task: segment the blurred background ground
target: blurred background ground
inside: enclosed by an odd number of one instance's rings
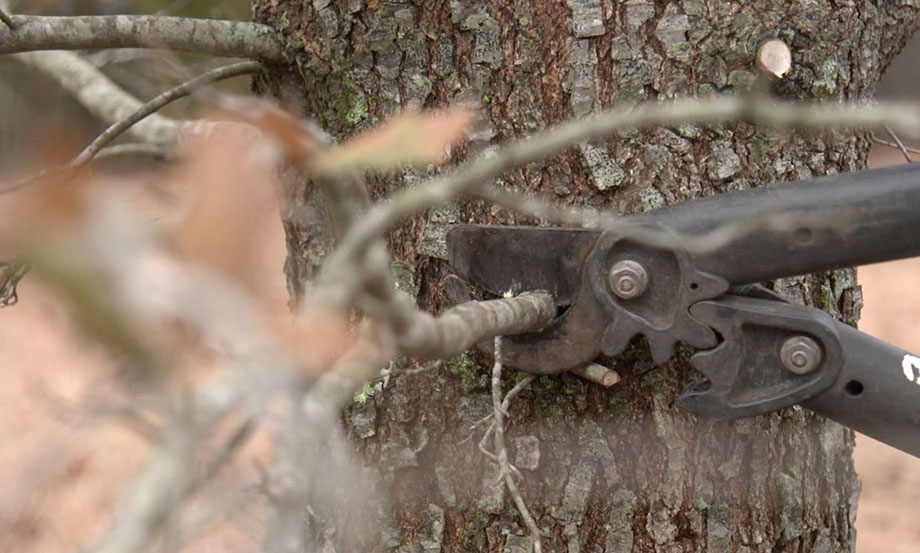
[[[128,483],[149,451],[150,441],[137,423],[112,424],[112,415],[118,411],[118,391],[107,384],[108,358],[85,343],[57,301],[27,278],[21,285],[20,304],[0,311],[0,435],[8,437],[0,442],[0,553],[10,551],[44,553],[76,550],[108,526]],[[856,465],[863,483],[857,523],[857,552],[920,553],[920,461],[861,435],[857,438]],[[75,144],[83,144],[99,127],[60,91],[11,63],[0,64],[0,168],[9,170],[12,161],[28,164],[35,142],[14,129],[26,127],[38,136],[45,131],[33,123],[39,114],[71,119]],[[858,270],[865,300],[860,329],[910,351],[920,352],[920,326],[915,315],[920,309],[920,259],[862,267]],[[881,97],[918,97],[920,74],[916,69],[920,54],[920,39],[915,39],[909,49],[896,60],[879,90]],[[195,551],[248,551],[256,549],[255,521],[248,520],[245,508],[236,520],[207,541],[193,543]],[[265,286],[282,302],[286,296],[282,276],[284,249],[279,223],[262,237]],[[258,482],[258,460],[265,458],[265,447],[251,445],[224,477]],[[877,147],[870,160],[873,167],[905,161],[898,151]],[[134,91],[147,98],[162,87],[160,81],[148,77],[134,83]],[[231,11],[184,15],[246,17]],[[28,95],[17,85],[24,78],[36,81]],[[132,184],[144,195],[147,184],[141,180]],[[89,407],[86,398],[108,398]],[[110,68],[117,72],[126,64],[114,63]],[[240,2],[217,2],[231,8]],[[179,104],[172,109],[185,110],[188,104]],[[194,7],[197,2],[178,2]]]

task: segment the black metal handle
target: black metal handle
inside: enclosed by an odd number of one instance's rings
[[[841,323],[836,323],[845,362],[832,387],[801,405],[865,434],[920,458],[920,356],[916,356]]]
[[[654,211],[638,218],[660,224],[679,233],[697,269],[718,275],[736,285],[760,282],[780,277],[804,274],[854,265],[872,263],[920,255],[920,163],[839,175],[722,195],[686,202]]]

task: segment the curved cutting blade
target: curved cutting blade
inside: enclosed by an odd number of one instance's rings
[[[515,294],[530,290],[545,290],[554,296],[557,306],[571,305],[580,286],[582,267],[600,233],[594,230],[520,226],[456,225],[447,233],[448,262],[459,277],[489,292],[499,295],[509,292]]]

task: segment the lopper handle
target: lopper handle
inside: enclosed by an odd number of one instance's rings
[[[833,385],[821,394],[802,403],[803,406],[916,457],[920,457],[920,357],[838,322],[837,327],[845,361],[842,369]]]
[[[844,174],[720,195],[682,203],[650,212],[637,218],[666,226],[682,236],[696,268],[724,278],[732,285],[741,285],[849,266],[920,256],[920,240],[916,237],[920,224],[920,163]]]

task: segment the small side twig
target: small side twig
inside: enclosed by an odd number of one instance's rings
[[[542,553],[541,534],[514,481],[508,460],[504,440],[503,418],[504,414],[503,401],[501,389],[501,376],[503,367],[501,345],[502,347],[502,337],[497,335],[494,339],[494,352],[495,360],[492,371],[491,384],[494,424],[494,442],[495,452],[505,484],[524,522],[531,534],[534,541],[533,546],[534,553]]]
[[[169,518],[171,512],[202,483],[200,476],[189,476],[193,454],[200,439],[216,426],[239,403],[244,391],[235,374],[218,381],[196,395],[187,410],[177,418],[165,433],[161,447],[151,458],[136,482],[133,492],[128,498],[123,514],[111,531],[88,549],[94,553],[127,553],[142,549],[157,535]]]
[[[494,461],[497,461],[493,453],[487,450],[485,445],[494,430],[494,421],[491,414],[472,424],[469,429],[471,433],[468,437],[457,444],[459,445],[464,443],[472,438],[472,433],[480,426],[489,422],[489,424],[479,443],[479,448],[481,452]],[[511,389],[506,395],[501,404],[504,413],[507,415],[511,400],[518,394],[529,386],[536,378],[534,375],[528,375]],[[517,474],[517,469],[511,465],[511,467]]]
[[[19,282],[25,275],[29,269],[28,265],[19,261],[0,261],[0,307],[6,307],[15,304],[18,300],[17,286]]]
[[[888,134],[894,141],[897,147],[902,153],[906,159],[908,163],[914,162],[908,149],[907,148],[895,132],[890,126],[886,126],[885,129]]]
[[[888,141],[879,137],[873,132],[871,135],[872,140],[877,143],[886,146],[894,148],[900,148],[900,146],[894,142]],[[916,148],[908,147],[905,144],[904,150],[911,153],[920,154],[920,149]]]
[[[249,61],[214,69],[164,92],[139,107],[127,116],[115,122],[96,138],[67,165],[49,169],[0,189],[0,194],[12,192],[29,186],[44,179],[55,177],[73,178],[80,174],[82,169],[113,140],[135,125],[177,99],[187,96],[204,87],[218,81],[260,71],[263,67],[260,63]],[[164,149],[156,149],[158,145],[154,144],[142,152],[154,155],[163,155]],[[177,127],[182,123],[176,123]]]
[[[11,30],[15,30],[16,26],[15,22],[14,22],[9,14],[0,6],[0,20]]]
[[[170,89],[162,93],[146,103],[128,116],[112,125],[89,144],[70,164],[75,167],[79,167],[85,164],[90,160],[105,146],[139,121],[161,109],[173,101],[189,95],[202,88],[218,81],[238,76],[255,73],[264,67],[258,62],[249,61],[230,65],[210,70],[199,76]]]

